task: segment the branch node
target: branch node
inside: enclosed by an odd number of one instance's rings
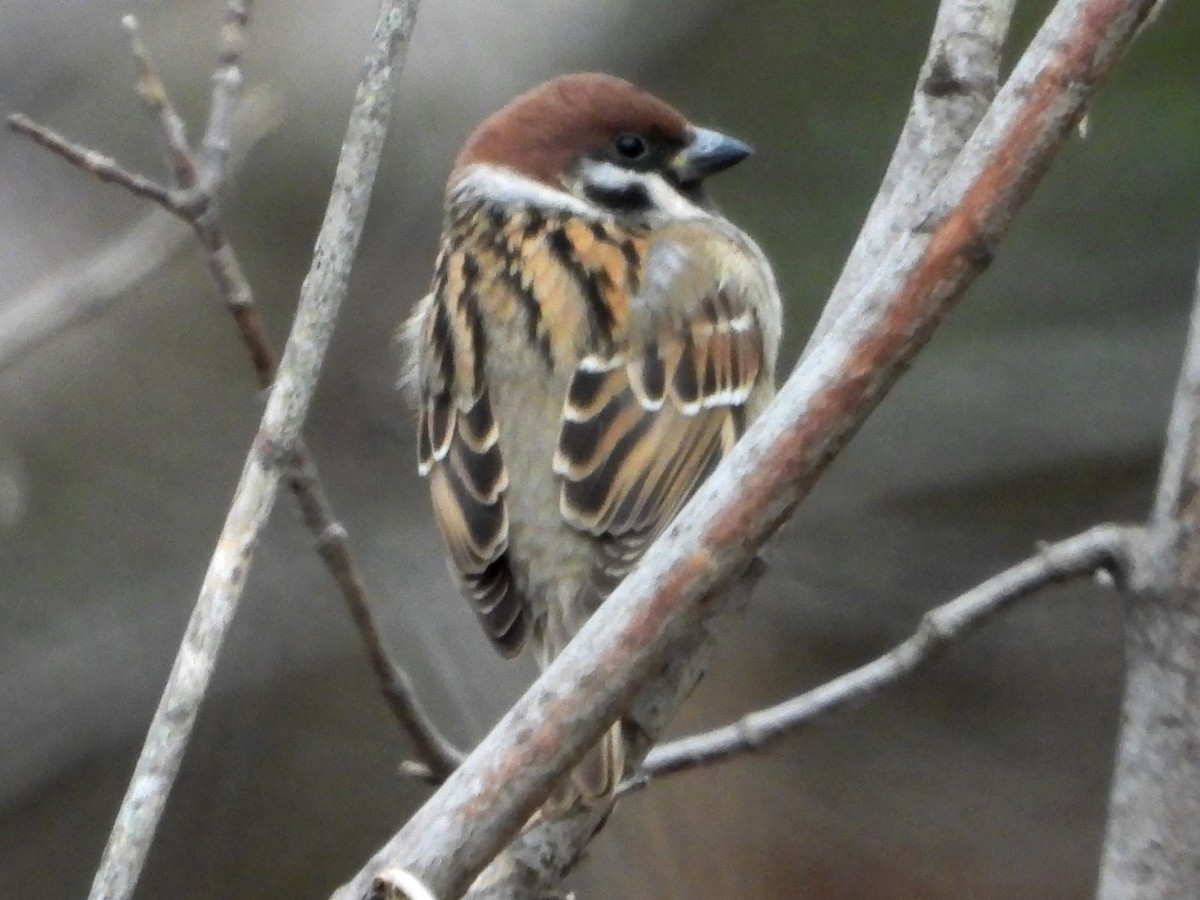
[[[969,93],[969,87],[965,82],[956,76],[948,59],[943,50],[933,61],[928,75],[921,84],[921,91],[933,99],[943,99],[947,97]]]
[[[766,743],[766,737],[762,731],[756,727],[748,716],[738,720],[734,725],[739,739],[748,750],[756,752],[762,749]]]
[[[915,639],[921,646],[921,653],[931,653],[935,652],[952,637],[954,629],[939,616],[940,608],[936,608],[925,613],[921,618],[916,632]]]
[[[256,437],[254,451],[261,465],[266,469],[288,469],[293,466],[296,458],[296,450],[294,441],[282,439],[277,435],[261,430]]]
[[[427,763],[413,759],[406,759],[401,762],[398,768],[401,776],[415,779],[427,784],[434,785],[440,784],[443,780],[438,777]]]
[[[330,521],[317,537],[317,545],[319,549],[327,548],[333,545],[344,544],[349,538],[348,531],[342,523],[337,521]]]

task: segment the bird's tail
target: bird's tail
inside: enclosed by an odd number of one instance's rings
[[[549,817],[561,816],[577,804],[590,808],[600,805],[613,796],[624,775],[625,763],[625,743],[622,722],[618,719],[593,747],[588,749],[583,757],[556,788],[543,807],[543,814]],[[561,630],[551,627],[534,635],[534,643],[540,665],[544,669],[566,644],[569,636]]]
[[[543,814],[549,818],[556,818],[565,814],[577,805],[590,809],[608,801],[615,793],[624,773],[625,748],[622,724],[618,720],[584,756],[552,793],[543,807]]]

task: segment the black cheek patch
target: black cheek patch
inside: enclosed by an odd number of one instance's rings
[[[590,201],[617,213],[628,214],[645,213],[653,208],[653,202],[644,186],[637,182],[617,187],[598,186],[589,184],[585,188],[585,195]]]

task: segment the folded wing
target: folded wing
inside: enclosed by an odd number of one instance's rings
[[[592,574],[593,603],[598,603],[621,580],[733,445],[745,426],[747,401],[765,373],[764,336],[753,295],[756,284],[730,276],[713,256],[690,257],[669,247],[657,256],[651,251],[647,265],[670,268],[665,272],[647,271],[643,294],[632,301],[640,332],[623,352],[586,354],[573,374],[564,406],[560,438],[553,464],[562,481],[560,508],[567,523],[600,539],[600,552]]]

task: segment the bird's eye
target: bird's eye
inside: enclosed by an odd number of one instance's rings
[[[630,160],[636,160],[642,158],[648,152],[647,144],[643,138],[635,134],[626,133],[617,136],[614,142],[614,148],[621,157]]]

